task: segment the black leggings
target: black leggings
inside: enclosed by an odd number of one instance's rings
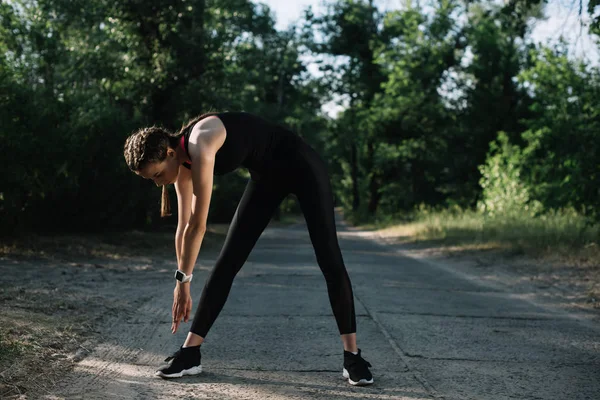
[[[332,191],[325,163],[311,147],[303,142],[295,151],[293,157],[288,157],[284,164],[279,165],[271,175],[250,179],[231,222],[222,250],[210,275],[207,279],[194,317],[190,331],[204,338],[219,314],[225,303],[236,275],[243,265],[255,244],[283,199],[291,193],[295,194],[305,218],[318,263],[326,281],[330,302],[340,334],[356,333],[355,311],[351,283],[347,273],[337,239]]]

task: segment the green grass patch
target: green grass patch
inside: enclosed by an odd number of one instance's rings
[[[425,242],[445,246],[481,246],[481,248],[494,248],[503,249],[516,254],[526,254],[536,256],[551,254],[569,258],[577,258],[581,261],[592,262],[600,259],[599,241],[600,237],[600,224],[592,224],[583,216],[571,211],[558,211],[539,216],[532,216],[525,213],[516,213],[492,216],[469,210],[444,210],[440,211],[420,210],[409,216],[379,218],[359,226],[364,229],[377,230],[383,235],[407,242]]]
[[[7,361],[11,361],[20,355],[24,350],[25,345],[9,338],[6,332],[0,332],[0,365]]]

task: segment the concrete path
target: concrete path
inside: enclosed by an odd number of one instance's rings
[[[103,340],[47,398],[92,399],[126,398],[131,399],[388,399],[600,399],[600,326],[593,323],[581,323],[565,314],[530,302],[508,288],[492,287],[443,266],[408,258],[391,246],[381,244],[339,223],[339,236],[344,258],[355,290],[359,344],[365,357],[373,366],[375,385],[364,388],[351,387],[341,378],[342,348],[329,304],[324,280],[318,267],[305,225],[267,229],[235,281],[229,300],[202,348],[204,374],[170,381],[154,377],[153,372],[166,356],[177,350],[190,326],[185,323],[176,335],[169,333],[173,284],[171,277],[174,263],[166,260],[155,262],[140,274],[123,293],[123,297],[140,296],[139,307],[134,313],[116,316],[102,328]],[[195,311],[204,280],[217,255],[201,253],[192,291]]]

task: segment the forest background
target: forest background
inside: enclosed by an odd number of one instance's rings
[[[285,29],[276,29],[276,18],[267,5],[244,0],[149,0],[144,1],[18,0],[0,3],[0,138],[3,172],[0,176],[0,232],[9,236],[34,233],[155,229],[176,224],[176,216],[162,220],[159,215],[160,190],[127,169],[123,156],[124,139],[138,128],[157,124],[176,131],[190,118],[205,111],[246,110],[294,129],[327,159],[337,202],[352,223],[382,227],[403,223],[415,237],[446,240],[498,240],[532,249],[564,246],[571,250],[597,248],[600,216],[600,75],[597,63],[571,54],[566,39],[553,44],[535,43],[531,37],[532,27],[544,18],[547,0],[482,1],[460,0],[405,1],[395,9],[381,10],[372,1],[340,0],[322,3],[319,13],[307,6],[301,19]],[[216,179],[208,223],[229,222],[249,175],[241,169],[234,174]],[[580,26],[598,47],[598,0],[571,2],[581,20]],[[286,199],[277,218],[300,212],[294,198]],[[342,105],[333,117],[322,108],[333,99]],[[319,74],[309,73],[309,63],[318,66]]]

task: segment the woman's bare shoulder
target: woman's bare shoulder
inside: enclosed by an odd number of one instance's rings
[[[213,156],[221,147],[224,144],[227,132],[223,123],[218,116],[209,116],[197,122],[190,133],[189,144],[190,152],[199,154],[204,152],[211,153]]]

